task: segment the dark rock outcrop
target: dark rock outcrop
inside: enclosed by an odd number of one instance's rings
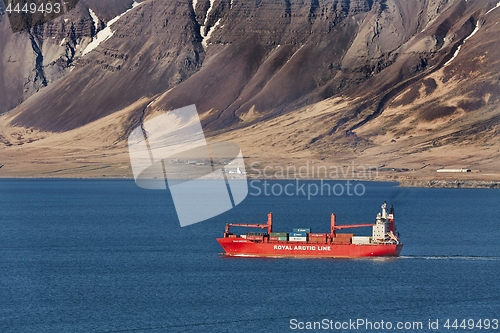
[[[338,132],[353,131],[379,117],[387,107],[418,102],[423,94],[429,95],[437,89],[436,80],[428,76],[439,70],[445,70],[445,79],[454,82],[467,74],[466,69],[490,79],[498,66],[493,50],[483,43],[475,51],[479,57],[487,51],[492,60],[489,67],[476,68],[473,61],[461,66],[444,67],[458,48],[474,30],[477,22],[489,23],[485,14],[495,3],[458,0],[387,1],[383,0],[303,0],[271,1],[192,0],[176,1],[147,0],[140,6],[127,13],[111,26],[113,35],[87,55],[81,53],[111,19],[131,8],[133,1],[109,0],[82,0],[71,13],[23,33],[12,34],[5,20],[0,16],[0,76],[11,78],[0,83],[0,113],[17,108],[14,123],[54,131],[64,131],[79,127],[122,109],[145,97],[145,104],[158,97],[154,108],[171,109],[195,103],[202,117],[204,128],[212,133],[245,126],[295,110],[303,106],[335,96],[353,99],[352,105],[325,127],[325,133],[315,137],[311,144],[318,145],[322,140]],[[466,83],[462,93],[471,97],[459,106],[443,105],[441,100],[432,101],[435,109],[421,113],[421,121],[431,121],[460,109],[475,110],[487,107],[495,99],[485,97],[496,89],[494,83],[484,80],[474,88]],[[482,28],[478,34],[495,33],[499,28],[490,23],[488,30]],[[145,105],[140,104],[134,117],[143,114]],[[479,87],[482,93],[477,96],[472,92]],[[89,8],[99,17],[94,21]]]

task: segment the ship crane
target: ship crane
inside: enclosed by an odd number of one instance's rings
[[[375,224],[355,224],[353,225],[343,225],[335,226],[334,228],[337,230],[339,230],[351,228],[371,227],[375,226],[373,225]]]
[[[266,224],[257,224],[237,223],[228,223],[226,224],[225,233],[225,237],[230,234],[230,228],[233,227],[243,227],[254,228],[267,229],[268,234],[272,233],[273,215],[274,214],[270,213],[268,215],[268,220]]]
[[[331,230],[330,234],[331,238],[336,238],[336,230],[348,229],[355,228],[368,227],[372,227],[375,225],[373,224],[363,224],[343,225],[336,225],[336,215],[332,213],[331,216]]]

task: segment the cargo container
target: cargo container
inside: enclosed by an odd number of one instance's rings
[[[326,243],[327,241],[327,235],[325,234],[314,234],[310,233],[308,237],[308,241],[311,243]]]
[[[305,242],[307,241],[307,237],[296,237],[290,236],[289,239],[289,241],[298,242]]]
[[[283,237],[273,236],[269,236],[269,241],[280,242],[289,240],[288,239],[288,237]]]
[[[334,238],[332,239],[332,243],[337,243],[350,244],[352,238],[340,237],[342,238]]]
[[[287,237],[288,235],[288,233],[286,232],[272,232],[268,235],[272,236],[281,237]]]
[[[326,238],[324,239],[309,239],[308,243],[309,242],[310,243],[314,243],[314,244],[318,243],[325,244],[326,242]]]
[[[265,236],[266,234],[267,233],[257,232],[249,232],[245,234],[248,236]]]
[[[293,232],[296,233],[310,233],[311,231],[311,229],[309,228],[293,228]]]
[[[248,240],[257,241],[262,241],[264,240],[264,236],[262,235],[247,235],[246,239]]]
[[[325,237],[328,235],[325,233],[309,233],[309,237]]]
[[[288,236],[293,237],[307,237],[307,233],[303,232],[292,232],[288,234],[290,235]]]
[[[353,237],[354,235],[354,234],[338,233],[336,233],[336,237],[334,238],[349,238],[349,239]]]
[[[372,239],[372,237],[362,236],[353,236],[352,239],[352,244],[370,244]]]

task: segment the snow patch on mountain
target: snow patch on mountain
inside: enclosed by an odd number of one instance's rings
[[[96,33],[98,31],[99,25],[99,19],[96,13],[90,8],[89,9],[89,13],[94,23]]]
[[[207,41],[210,37],[211,34],[215,29],[220,22],[220,18],[216,23],[211,29],[206,27],[208,22],[209,16],[212,10],[215,0],[210,0],[210,5],[206,13],[205,18],[204,24],[200,27],[200,34],[202,37],[202,42],[201,42],[205,49],[207,46]]]
[[[500,7],[500,2],[498,2],[495,7],[494,7],[491,9],[487,11],[485,15],[489,14],[491,12],[497,8]]]
[[[478,20],[476,23],[476,26],[472,33],[467,37],[464,40],[461,45],[459,45],[452,58],[445,63],[444,66],[445,67],[449,65],[458,55],[464,43],[468,40],[478,32],[480,28],[480,24]]]
[[[207,11],[205,21],[205,25],[206,25],[209,15],[212,10],[215,0],[210,0],[210,5]]]
[[[202,41],[202,45],[204,46],[205,49],[208,45],[208,41],[210,38],[213,32],[218,26],[220,23],[221,19],[218,19],[218,20],[212,28],[210,29],[205,37]]]
[[[138,3],[134,1],[131,8],[127,10],[123,13],[117,16],[109,21],[104,29],[98,32],[98,33],[92,41],[92,42],[88,44],[86,48],[82,52],[82,56],[84,56],[92,51],[98,47],[101,43],[106,41],[113,36],[115,31],[111,30],[111,26],[115,23],[126,14],[132,10],[143,4],[145,2]],[[89,8],[89,12],[91,11]]]

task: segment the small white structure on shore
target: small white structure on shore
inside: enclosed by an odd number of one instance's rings
[[[462,168],[460,169],[438,169],[437,172],[440,173],[460,173],[471,172],[471,170],[469,169]]]
[[[240,166],[239,168],[238,166],[236,170],[231,170],[227,172],[230,174],[246,174],[246,172],[243,172],[240,168]]]

